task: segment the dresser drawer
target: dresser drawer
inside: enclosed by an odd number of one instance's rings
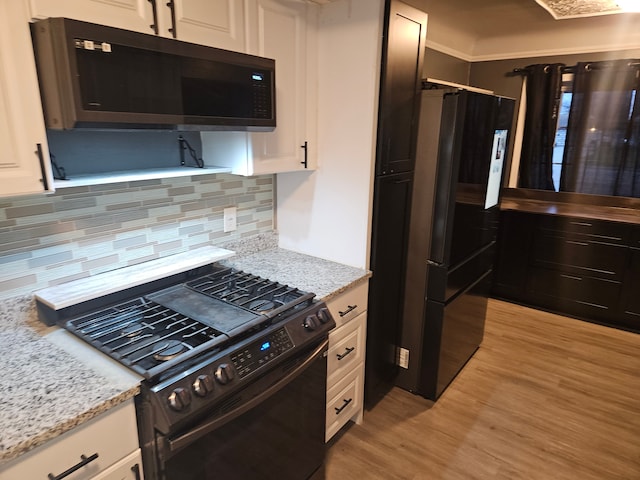
[[[353,368],[364,360],[366,341],[366,313],[362,313],[357,317],[343,326],[331,332],[329,336],[329,344],[327,370],[327,385],[329,389],[338,381],[345,376],[348,371]]]
[[[326,435],[325,440],[327,441],[344,425],[350,420],[361,415],[363,407],[363,368],[361,367],[350,373],[329,390],[327,395],[326,426]]]
[[[327,305],[336,323],[337,328],[353,319],[363,312],[367,310],[368,288],[368,282],[364,282],[343,292],[327,301]]]
[[[0,470],[0,480],[15,480],[19,479],[40,480],[48,480],[48,474],[59,475],[81,462],[81,455],[90,458],[96,454],[96,458],[67,476],[64,480],[87,480],[92,479],[101,472],[133,452],[139,448],[135,413],[134,402],[130,400],[114,408],[25,454]]]

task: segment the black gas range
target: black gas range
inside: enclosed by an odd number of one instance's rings
[[[305,478],[318,468],[324,456],[324,422],[327,337],[335,323],[325,304],[316,300],[314,294],[255,275],[217,264],[213,264],[57,311],[43,303],[38,305],[40,315],[49,322],[54,320],[63,327],[143,377],[140,394],[136,399],[139,431],[146,479],[231,478]],[[297,451],[302,442],[313,448],[308,461],[302,461]],[[266,456],[270,445],[278,445],[278,451]],[[298,457],[293,463],[290,454]]]

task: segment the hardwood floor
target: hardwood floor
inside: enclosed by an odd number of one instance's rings
[[[396,387],[371,411],[366,411],[363,425],[352,425],[331,443],[324,469],[313,480],[430,479],[537,479],[570,480],[640,479],[640,335],[575,320],[491,299],[483,344],[463,370],[435,404]]]

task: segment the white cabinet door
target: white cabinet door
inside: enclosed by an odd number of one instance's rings
[[[170,36],[172,32],[168,31],[174,25],[178,39],[189,42],[235,51],[246,52],[245,23],[244,1],[235,0],[174,0],[174,22],[172,22],[172,13],[167,5],[168,1],[159,1],[158,8],[162,10],[159,20],[161,30],[160,34]]]
[[[249,0],[248,23],[247,29],[249,40],[249,53],[275,59],[276,63],[276,104],[277,126],[274,132],[250,133],[251,150],[253,154],[253,174],[270,173],[300,170],[304,170],[305,151],[303,147],[306,141],[307,169],[315,169],[317,152],[315,129],[316,120],[315,99],[315,87],[316,50],[315,37],[317,25],[317,7],[303,2],[268,0]]]
[[[31,18],[65,17],[150,34],[154,34],[154,22],[152,2],[147,0],[29,0],[31,9]]]
[[[317,6],[300,1],[270,0],[247,0],[246,27],[248,42],[248,53],[275,59],[276,63],[276,129],[270,132],[205,132],[201,133],[204,160],[214,164],[231,168],[235,175],[254,175],[315,169],[317,161],[316,127],[317,121],[316,99],[317,95],[316,77],[317,49],[316,41],[317,23]]]
[[[162,36],[210,46],[242,52],[246,52],[244,2],[239,0],[58,0],[30,0],[32,18],[65,17],[150,34],[157,33]]]
[[[0,143],[2,150],[0,157],[0,196],[6,196],[37,193],[53,190],[52,178],[42,109],[28,22],[27,5],[20,1],[2,1],[0,5],[0,126]]]

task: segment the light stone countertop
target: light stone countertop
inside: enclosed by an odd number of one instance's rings
[[[327,301],[348,289],[367,280],[372,275],[369,271],[341,264],[315,257],[278,248],[274,248],[223,260],[218,263],[235,268],[309,292],[316,293],[316,298]]]
[[[139,391],[139,377],[65,331],[56,327],[47,327],[38,320],[33,297],[26,295],[0,303],[0,389],[4,393],[0,412],[0,468],[5,463],[136,395]],[[315,292],[318,299],[327,300],[349,288],[365,281],[372,275],[368,271],[273,247],[273,241],[262,238],[264,250],[251,248],[232,258],[219,262],[306,291]]]
[[[82,346],[90,355],[95,351],[96,364],[79,349],[78,354],[86,357],[80,363],[66,348],[68,333],[56,327],[44,328],[37,318],[33,297],[19,297],[0,304],[0,390],[3,394],[0,412],[0,468],[5,463],[86,421],[135,396],[139,391],[139,379],[131,374],[122,374],[116,369],[96,369],[102,355],[88,346]]]

